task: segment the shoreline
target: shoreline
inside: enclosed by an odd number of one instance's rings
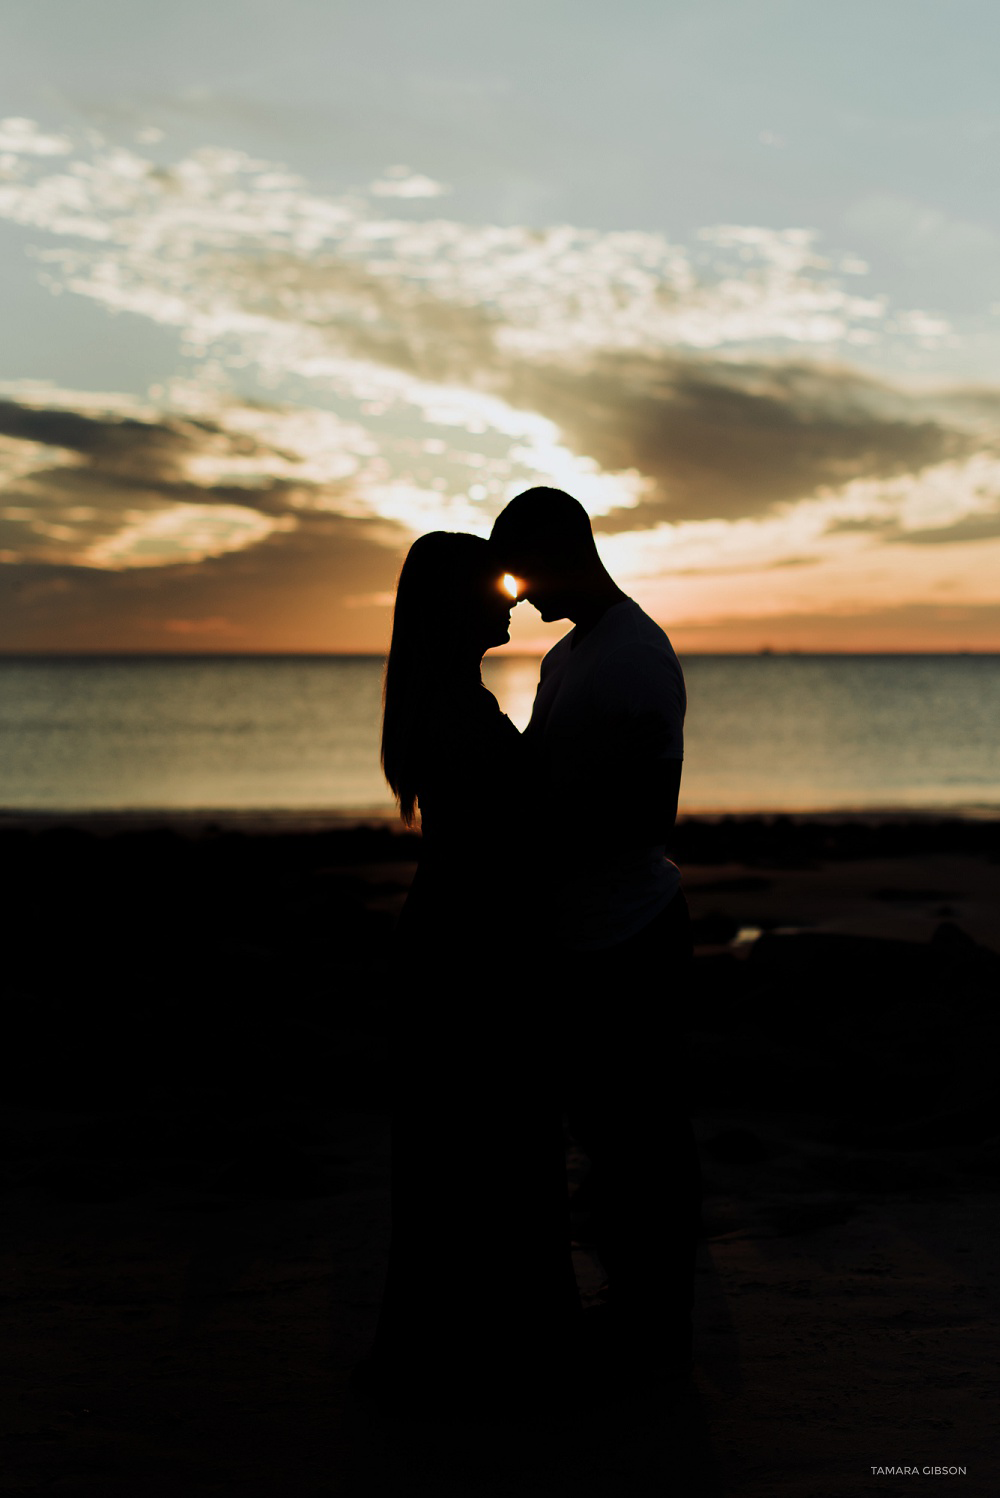
[[[291,862],[296,865],[357,870],[369,865],[393,866],[408,878],[420,856],[421,830],[405,828],[397,815],[384,812],[352,813],[256,811],[0,812],[0,846],[11,869],[26,859],[33,867],[41,862],[55,868],[95,856],[116,866],[166,857],[201,862],[210,855],[238,861],[248,858],[264,867]],[[956,856],[997,863],[997,817],[966,817],[894,811],[679,815],[666,855],[679,866],[686,886],[697,867],[744,866],[748,868],[797,870],[885,859],[922,860]]]
[[[163,829],[196,833],[209,830],[244,831],[255,835],[279,832],[333,831],[389,828],[407,834],[397,812],[378,807],[351,809],[297,808],[21,808],[0,806],[0,832],[13,829],[42,830],[57,826],[99,831]],[[877,807],[800,809],[764,808],[755,811],[694,808],[678,812],[677,828],[689,826],[749,826],[838,827],[852,824],[872,827],[906,825],[934,826],[991,825],[1000,821],[1000,806],[926,807]]]

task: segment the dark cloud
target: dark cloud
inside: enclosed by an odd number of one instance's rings
[[[277,253],[257,259],[241,285],[241,304],[252,313],[299,323],[307,310],[309,327],[338,355],[380,363],[427,381],[480,389],[554,421],[570,449],[593,458],[608,472],[636,469],[654,483],[644,502],[599,518],[595,527],[606,534],[654,527],[663,521],[754,517],[856,479],[895,478],[974,451],[983,446],[982,425],[996,393],[983,390],[920,399],[851,370],[792,360],[743,361],[685,353],[598,353],[582,366],[521,358],[497,342],[503,318],[487,305],[451,303],[429,295],[424,285],[333,256],[310,259]]]
[[[825,531],[826,535],[857,533],[879,534],[893,531],[897,529],[896,521],[882,517],[858,517],[852,518],[835,519],[826,526]]]
[[[908,411],[901,395],[851,372],[799,364],[739,364],[704,358],[605,355],[581,372],[549,368],[522,370],[517,379],[523,402],[557,422],[570,445],[612,471],[634,468],[654,480],[655,492],[636,506],[612,512],[594,522],[605,533],[646,529],[663,522],[755,516],[856,479],[891,478],[970,453],[982,445],[967,432],[924,416],[915,404]]]
[[[137,466],[128,472],[115,471],[97,463],[84,467],[54,466],[38,469],[11,482],[3,491],[2,506],[19,506],[27,502],[38,506],[95,506],[114,521],[126,509],[161,508],[165,502],[238,505],[269,516],[285,515],[296,511],[305,491],[313,502],[352,492],[347,484],[310,484],[295,480],[268,479],[264,482],[244,485],[235,483],[203,484],[160,476],[152,465],[143,472]]]
[[[31,559],[73,561],[91,544],[118,531],[126,515],[180,504],[237,506],[277,519],[313,507],[337,512],[353,490],[348,480],[321,483],[252,472],[254,459],[288,459],[294,473],[295,457],[242,432],[227,430],[220,420],[165,416],[159,420],[144,420],[107,412],[93,413],[0,400],[0,437],[41,445],[54,455],[9,480],[0,494],[0,549]],[[247,481],[196,482],[189,476],[191,460],[210,457],[223,472],[229,463],[251,467]]]
[[[236,649],[242,651],[371,649],[373,641],[387,645],[390,610],[365,598],[392,593],[409,537],[401,527],[332,515],[307,517],[295,531],[276,533],[257,546],[194,564],[110,572],[81,566],[0,565],[0,651]]]
[[[367,649],[386,640],[390,611],[373,599],[391,593],[409,534],[403,526],[348,517],[352,480],[318,484],[251,472],[248,480],[198,483],[190,477],[192,460],[211,457],[210,472],[249,469],[276,456],[294,466],[296,456],[212,420],[180,416],[145,419],[0,400],[0,436],[53,449],[53,458],[7,484],[0,502],[14,517],[0,522],[0,550],[26,560],[0,568],[4,623],[0,650],[230,649],[249,650]],[[635,468],[653,479],[653,490],[640,504],[596,520],[601,532],[644,530],[664,521],[754,516],[855,479],[894,478],[983,448],[986,439],[962,427],[958,396],[954,424],[931,405],[848,371],[796,364],[732,363],[707,356],[600,356],[581,371],[503,359],[494,349],[476,376],[483,388],[556,421],[569,445],[610,471]],[[77,565],[88,546],[118,530],[126,513],[179,503],[242,506],[274,519],[294,514],[296,525],[241,550],[205,560],[121,571]],[[455,312],[455,337],[433,346],[444,325],[414,293],[414,314],[390,360],[386,352],[393,319],[388,304],[355,337],[375,356],[427,377],[456,378],[482,358],[493,336],[487,317]],[[891,542],[929,545],[1000,537],[1000,514],[968,516],[948,526],[903,532],[891,517],[833,521],[828,532],[857,530]],[[738,628],[723,621],[696,635],[709,646]],[[844,649],[862,635],[860,618],[849,626],[826,620],[826,634],[847,628]],[[922,613],[929,642],[937,628],[947,649],[951,626]],[[807,567],[819,558],[799,555],[769,565]],[[815,626],[802,623],[804,641],[822,634],[819,614]],[[881,613],[871,639],[888,638]],[[989,392],[978,392],[980,411],[988,407]],[[383,288],[370,287],[376,304]]]
[[[889,517],[879,517],[835,520],[826,527],[825,534],[867,533],[886,543],[906,545],[943,545],[1000,539],[1000,507],[992,511],[969,514],[948,525],[930,526],[917,529],[904,529],[896,520]]]
[[[298,322],[309,307],[309,323],[331,352],[388,365],[424,380],[477,387],[554,421],[569,447],[612,472],[635,469],[653,482],[642,502],[598,518],[594,528],[605,534],[648,529],[664,522],[755,517],[854,480],[892,479],[971,454],[984,446],[983,423],[1000,395],[985,389],[924,398],[910,395],[848,369],[791,361],[737,361],[711,355],[626,353],[596,355],[582,368],[531,361],[506,353],[495,338],[501,322],[487,307],[449,304],[428,296],[426,288],[335,257],[310,259],[278,253],[259,257],[240,292],[246,311]],[[72,479],[64,469],[50,477],[53,489],[72,491],[71,503],[94,503],[87,490],[136,487],[174,502],[206,502],[207,490],[185,479],[186,461],[199,451],[250,457],[264,449],[253,438],[236,436],[214,422],[171,418],[156,422],[32,408],[0,402],[0,432],[69,449],[84,460]],[[293,483],[213,485],[209,498],[279,516],[296,507]],[[28,486],[38,495],[47,481],[36,473]]]
[[[966,516],[950,525],[893,532],[886,535],[885,539],[893,543],[923,545],[934,545],[975,542],[1000,538],[1000,510],[990,513],[979,513]]]
[[[409,537],[401,525],[337,514],[335,506],[348,492],[347,484],[315,484],[264,477],[262,482],[198,484],[185,477],[187,461],[201,455],[241,458],[272,455],[276,450],[210,421],[166,418],[158,422],[0,402],[0,434],[71,453],[77,461],[48,463],[8,483],[0,501],[0,549],[25,560],[0,565],[0,651],[231,648],[253,650],[365,649],[388,632],[389,610],[366,598],[391,593]],[[87,545],[116,532],[127,514],[178,503],[243,506],[268,516],[295,515],[295,528],[275,531],[254,546],[201,560],[118,570],[80,564]]]
[[[1000,390],[993,387],[975,386],[958,386],[933,393],[927,397],[929,406],[945,420],[957,420],[964,423],[981,424],[995,439],[998,419],[1000,421]]]
[[[0,399],[0,435],[74,452],[110,473],[146,472],[152,467],[154,477],[180,472],[186,457],[224,435],[219,427],[205,421],[168,419],[152,422],[123,416],[95,415],[62,408],[49,408]]]
[[[203,455],[234,461],[275,456],[295,462],[295,457],[248,434],[227,429],[222,422],[196,418],[165,416],[154,421],[104,413],[94,414],[4,400],[0,402],[0,435],[64,450],[79,459],[75,464],[58,463],[33,469],[27,477],[15,481],[3,490],[3,503],[18,503],[20,497],[93,504],[102,495],[109,510],[147,497],[175,502],[240,504],[267,514],[288,514],[296,496],[308,487],[316,499],[347,490],[345,485],[306,483],[297,479],[253,478],[248,482],[195,483],[187,477],[189,460]]]
[[[743,361],[686,353],[597,353],[582,367],[508,355],[495,338],[501,322],[486,307],[449,304],[428,297],[424,288],[333,259],[306,266],[288,256],[273,275],[262,267],[254,275],[254,310],[281,317],[284,296],[298,310],[313,297],[326,314],[311,319],[339,352],[384,363],[430,381],[463,383],[553,420],[570,449],[593,458],[608,472],[635,469],[653,481],[653,491],[642,503],[599,518],[595,527],[605,533],[646,529],[666,521],[754,517],[856,479],[891,479],[982,449],[987,420],[1000,402],[1000,393],[985,389],[916,396],[848,369],[797,360]]]

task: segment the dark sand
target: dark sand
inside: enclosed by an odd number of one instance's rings
[[[8,817],[0,829],[6,924],[4,1090],[0,1143],[4,1341],[0,1492],[134,1498],[200,1494],[292,1498],[339,1493],[437,1498],[737,1494],[755,1498],[840,1498],[931,1483],[933,1492],[1000,1494],[996,1310],[1000,1112],[994,1083],[1000,1024],[1000,871],[995,824],[929,821],[686,821],[675,847],[698,926],[692,1070],[706,1181],[706,1237],[699,1274],[696,1393],[679,1399],[657,1389],[587,1401],[551,1420],[385,1419],[351,1396],[348,1373],[371,1341],[388,1242],[388,1118],[384,1068],[386,940],[412,870],[414,841],[383,829],[176,825],[94,818],[70,826]],[[601,1281],[578,1213],[578,1272],[589,1300]],[[966,1466],[965,1476],[874,1476],[872,1466]],[[504,1275],[504,1210],[499,1202],[490,1272]]]

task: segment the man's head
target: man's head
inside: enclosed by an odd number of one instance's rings
[[[505,568],[518,579],[520,595],[532,603],[546,622],[574,616],[576,599],[597,575],[605,575],[594,541],[590,520],[581,503],[562,490],[535,486],[512,499],[497,518],[490,538]]]

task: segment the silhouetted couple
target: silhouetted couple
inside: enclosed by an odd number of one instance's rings
[[[574,1377],[670,1377],[691,1367],[690,1317],[699,1189],[696,1156],[684,1096],[685,979],[690,957],[689,921],[676,867],[664,857],[678,805],[685,696],[682,672],[667,636],[612,580],[599,558],[585,509],[562,491],[538,487],[516,497],[499,516],[490,540],[437,531],[414,542],[399,579],[385,689],[382,765],[408,825],[419,807],[423,833],[420,863],[398,927],[394,972],[392,1234],[389,1269],[373,1363],[382,1388],[407,1403],[557,1398]],[[575,625],[545,657],[530,723],[521,736],[480,681],[483,653],[508,641],[512,599],[504,573],[547,622],[567,618]],[[571,1265],[563,1121],[588,1158],[594,1239],[610,1285],[606,1304],[582,1312]]]

